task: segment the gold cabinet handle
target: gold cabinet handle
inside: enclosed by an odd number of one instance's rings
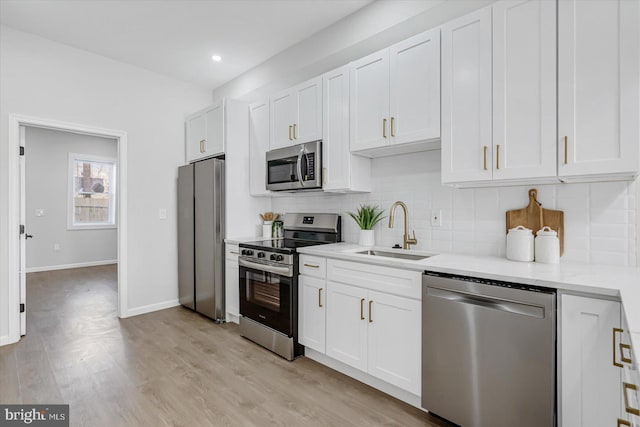
[[[369,323],[371,323],[373,322],[372,315],[372,308],[373,300],[370,300],[369,303]]]
[[[624,333],[623,329],[619,328],[612,328],[612,348],[613,366],[614,366],[622,368],[623,366],[622,364],[617,362],[616,355],[616,342],[617,342],[616,338],[616,334],[619,333]]]
[[[206,140],[204,139],[200,141],[200,152],[203,153],[206,151]]]
[[[483,147],[483,151],[484,157],[483,162],[484,166],[483,167],[486,172],[487,168],[487,152],[488,148],[486,145]]]
[[[304,263],[305,268],[306,267],[313,268],[319,268],[319,265],[316,265]]]
[[[390,120],[390,127],[391,137],[395,137],[394,117],[391,117]]]
[[[385,118],[383,118],[383,123],[382,130],[383,138],[387,138],[386,129],[387,119]]]
[[[564,136],[564,164],[568,164],[568,136]]]
[[[496,169],[499,170],[500,168],[500,144],[496,145]]]
[[[632,426],[630,422],[619,418],[617,420],[617,427],[627,426],[630,427]]]
[[[640,409],[638,408],[633,408],[629,403],[628,390],[632,390],[637,392],[638,389],[636,385],[634,384],[623,382],[623,391],[625,408],[626,412],[633,415],[640,416]]]
[[[322,295],[323,288],[319,288],[318,291],[318,305],[321,309],[323,307],[322,303],[322,299],[321,295]]]
[[[620,359],[623,363],[632,364],[632,360],[631,355],[632,350],[631,345],[622,343],[619,344],[620,354]],[[625,349],[630,351],[629,352],[630,357],[625,357],[624,352]]]
[[[297,125],[295,124],[293,124],[293,138],[294,140],[297,139]]]
[[[360,301],[360,320],[364,320],[365,319],[364,314],[364,303],[365,299],[363,297]]]
[[[289,140],[290,140],[294,139],[292,137],[292,125],[289,125],[289,129],[288,136]]]
[[[230,254],[239,255],[239,252],[235,251],[231,251],[229,252]]]

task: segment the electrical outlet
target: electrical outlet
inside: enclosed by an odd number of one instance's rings
[[[431,225],[435,227],[441,227],[442,225],[442,210],[438,210],[434,209],[431,213]]]
[[[165,208],[159,208],[159,219],[162,220],[166,220],[167,218],[167,209]]]
[[[38,217],[42,217],[46,214],[45,213],[44,209],[36,209],[35,212],[35,216]]]
[[[58,243],[54,243],[53,248],[54,251],[60,251],[61,249],[61,245]]]

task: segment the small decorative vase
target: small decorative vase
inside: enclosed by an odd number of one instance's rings
[[[374,230],[360,230],[359,241],[359,245],[363,246],[367,246],[369,247],[374,246],[375,242]]]

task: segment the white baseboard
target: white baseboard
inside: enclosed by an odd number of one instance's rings
[[[125,314],[120,317],[123,318],[131,317],[143,314],[161,310],[178,306],[180,305],[179,300],[175,299],[159,303],[151,304],[143,306],[132,308],[127,310]]]
[[[0,346],[8,345],[11,344],[15,343],[19,341],[19,335],[17,339],[13,338],[9,335],[2,335],[4,336],[0,336]]]
[[[35,267],[26,268],[26,273],[40,272],[49,271],[69,269],[78,268],[98,266],[114,264],[117,264],[117,260],[105,260],[101,261],[97,261],[89,262],[58,265],[49,266]]]

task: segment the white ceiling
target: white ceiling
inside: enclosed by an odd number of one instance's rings
[[[55,41],[213,89],[256,66],[269,58],[350,14],[371,2],[372,0],[166,0],[143,1],[101,0],[0,0],[0,23],[18,30],[38,35]],[[224,60],[215,64],[211,59],[212,54],[220,54]]]

